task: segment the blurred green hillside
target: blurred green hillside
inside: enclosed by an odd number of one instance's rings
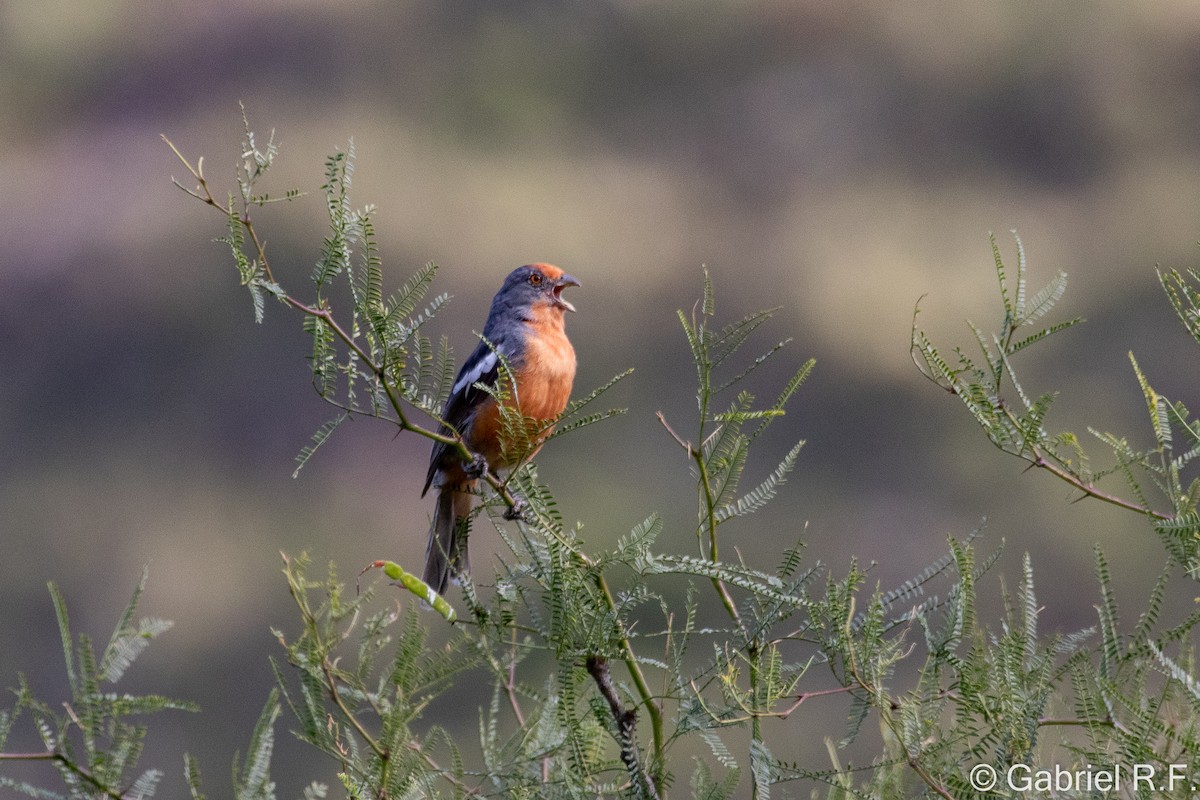
[[[291,619],[277,552],[306,550],[349,575],[375,557],[416,564],[422,556],[430,503],[419,498],[427,446],[367,421],[346,426],[295,481],[292,458],[330,413],[310,389],[300,320],[271,304],[260,327],[226,257],[221,220],[170,185],[183,170],[158,135],[204,161],[215,188],[231,187],[240,133],[239,100],[262,135],[273,127],[282,148],[272,188],[316,191],[304,201],[258,215],[279,277],[300,294],[323,237],[322,158],[353,137],[358,157],[354,202],[374,204],[388,283],[395,285],[426,260],[441,264],[437,287],[455,296],[430,329],[468,352],[502,276],[521,263],[551,260],[582,279],[570,323],[585,390],[630,366],[638,371],[609,398],[631,414],[548,446],[538,461],[564,512],[606,542],[657,509],[679,523],[693,506],[686,471],[653,412],[685,419],[693,407],[692,372],[674,310],[692,306],[707,263],[724,320],[779,304],[769,337],[794,337],[786,358],[819,362],[758,468],[765,472],[798,437],[809,441],[784,493],[737,545],[748,561],[779,552],[807,525],[808,555],[842,569],[852,556],[875,562],[884,585],[911,575],[988,516],[988,538],[1008,540],[1005,572],[1032,550],[1048,632],[1092,623],[1091,547],[1099,541],[1120,568],[1115,583],[1136,599],[1166,558],[1141,521],[1085,502],[991,450],[955,402],[921,380],[906,353],[914,302],[928,292],[921,321],[942,341],[967,341],[966,316],[986,328],[999,322],[987,232],[1020,231],[1035,283],[1065,269],[1072,281],[1061,314],[1089,320],[1036,353],[1026,370],[1030,388],[1063,390],[1049,427],[1143,433],[1144,409],[1125,354],[1132,349],[1157,389],[1195,405],[1194,345],[1169,317],[1153,268],[1200,264],[1200,6],[1179,0],[1149,4],[668,2],[494,3],[8,0],[0,5],[0,325],[5,379],[0,405],[0,686],[23,670],[43,695],[61,691],[62,673],[45,581],[54,578],[71,602],[76,626],[105,636],[146,562],[152,577],[141,609],[177,623],[128,677],[136,689],[196,699],[205,713],[159,721],[146,760],[179,777],[178,751],[198,755],[215,797],[235,748],[243,747],[272,680],[266,656],[278,650],[268,630]],[[283,797],[333,771],[282,737],[276,772]],[[822,741],[798,741],[788,758],[824,760]],[[689,547],[687,528],[667,529],[660,544]],[[477,536],[479,566],[496,543]],[[789,369],[760,380],[769,394]]]

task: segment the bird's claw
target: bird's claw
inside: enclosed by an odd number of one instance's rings
[[[514,496],[512,505],[505,510],[504,515],[505,519],[511,521],[528,521],[525,515],[528,505],[524,499],[518,496]]]
[[[483,477],[488,471],[488,465],[486,460],[481,454],[475,454],[473,458],[466,464],[464,470],[467,476],[472,479],[477,479]]]

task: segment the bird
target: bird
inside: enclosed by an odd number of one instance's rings
[[[476,459],[467,463],[456,446],[435,440],[421,497],[436,488],[436,503],[429,534],[423,581],[440,596],[452,578],[469,573],[467,541],[469,519],[479,479],[486,469],[494,474],[536,454],[569,401],[576,369],[575,351],[565,332],[565,313],[576,308],[561,295],[565,288],[581,286],[578,280],[553,264],[533,263],[512,270],[493,299],[479,344],[460,367],[443,410],[439,432],[445,436],[457,436]],[[529,436],[515,443],[506,432],[497,398],[525,418]],[[502,383],[501,356],[508,367],[512,386]]]

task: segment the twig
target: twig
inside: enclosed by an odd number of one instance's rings
[[[692,445],[687,441],[682,438],[674,431],[665,418],[663,413],[660,409],[655,415],[666,430],[679,445],[685,449],[690,458],[693,451]]]
[[[1035,449],[1030,460],[1031,466],[1044,469],[1082,492],[1086,496],[1129,510],[1137,512],[1158,520],[1164,521],[1173,519],[1173,515],[1161,512],[1099,489],[1092,483],[1086,482],[1071,472],[1064,469],[1042,455]]]
[[[923,780],[930,789],[945,800],[956,800],[956,798],[943,786],[912,756],[907,756],[906,760],[911,769]]]
[[[446,780],[467,796],[479,797],[484,795],[478,788],[469,786],[441,765],[430,755],[424,750],[419,741],[411,740],[405,743],[405,747],[416,754],[432,769],[437,772]]]
[[[1095,726],[1110,727],[1126,735],[1131,735],[1131,731],[1118,720],[1112,717],[1108,717],[1101,719],[1080,719],[1048,718],[1044,717],[1038,720],[1038,726]]]
[[[708,525],[710,538],[708,557],[713,564],[717,563],[719,556],[716,534],[715,503],[708,476],[707,467],[703,455],[703,448],[695,448],[674,431],[661,411],[657,411],[656,416],[673,439],[682,447],[697,465],[705,504],[704,512]],[[738,626],[744,631],[746,630],[736,605],[723,581],[718,577],[712,577],[712,583],[727,612]]]
[[[514,626],[512,630],[512,652],[506,672],[506,679],[504,687],[517,722],[520,728],[525,729],[525,721],[516,692],[516,669],[517,631]]]
[[[0,753],[0,761],[52,761],[58,763],[90,785],[104,796],[113,800],[125,800],[125,793],[111,788],[96,778],[87,770],[77,764],[63,753],[56,751],[47,751],[45,752],[9,753]]]
[[[793,704],[781,712],[777,712],[772,715],[784,720],[799,707],[802,703],[811,698],[816,697],[834,695],[853,691],[854,687],[848,686],[844,686],[830,689],[804,692],[797,695]]]

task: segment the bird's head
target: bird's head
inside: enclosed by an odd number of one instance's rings
[[[556,266],[545,263],[535,263],[520,267],[509,274],[497,297],[497,301],[502,297],[514,303],[531,307],[547,306],[561,311],[576,311],[575,307],[562,297],[562,291],[567,287],[580,285],[579,281]]]

